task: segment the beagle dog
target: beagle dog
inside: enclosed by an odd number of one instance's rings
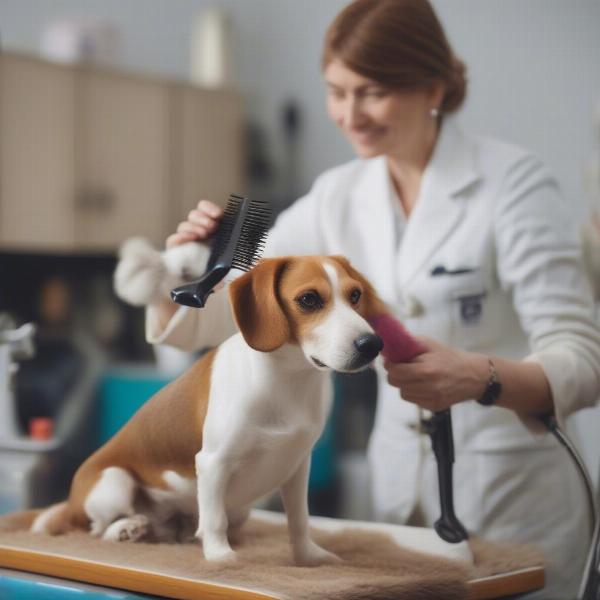
[[[190,369],[152,397],[113,438],[86,460],[75,475],[68,500],[42,511],[32,524],[32,531],[58,534],[74,527],[84,528],[104,540],[135,541],[143,539],[178,540],[197,523],[196,536],[201,539],[206,560],[235,560],[228,537],[241,528],[254,501],[279,488],[287,516],[291,547],[296,564],[308,566],[340,560],[310,540],[308,524],[307,491],[312,447],[322,433],[331,404],[330,371],[355,372],[366,368],[382,349],[382,342],[366,320],[386,310],[367,280],[342,257],[305,256],[264,259],[229,285],[230,302],[240,331],[197,361]]]

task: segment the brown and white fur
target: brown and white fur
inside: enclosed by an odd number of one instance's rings
[[[240,331],[195,363],[189,370],[151,398],[111,440],[89,458],[75,474],[68,500],[43,511],[32,524],[32,531],[57,534],[78,526],[105,540],[178,539],[197,523],[196,535],[201,539],[206,560],[235,559],[228,537],[245,522],[253,501],[279,488],[287,515],[289,535],[296,564],[314,565],[338,560],[309,538],[307,492],[311,451],[323,429],[331,405],[330,371],[353,372],[367,367],[382,346],[366,319],[384,309],[370,285],[343,257],[312,257],[266,259],[230,284],[230,301]]]

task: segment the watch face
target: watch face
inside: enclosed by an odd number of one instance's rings
[[[492,381],[494,382],[489,382],[486,390],[484,394],[478,401],[481,405],[490,405],[494,404],[501,392],[502,388],[501,382],[496,381]]]

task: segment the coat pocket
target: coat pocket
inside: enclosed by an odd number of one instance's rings
[[[488,298],[490,291],[479,270],[475,270],[453,275],[446,280],[447,290],[447,305],[450,316],[451,329],[450,331],[452,344],[458,347],[466,349],[477,347],[486,341],[486,330],[485,323],[488,316]]]

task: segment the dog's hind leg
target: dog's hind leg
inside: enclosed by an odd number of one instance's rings
[[[69,522],[68,507],[66,502],[61,502],[39,512],[33,521],[30,530],[34,533],[46,533],[51,535],[55,535],[63,533],[69,529]]]
[[[102,536],[102,540],[115,541],[122,541],[135,542],[140,540],[148,535],[149,527],[149,518],[142,514],[137,514],[131,517],[120,518],[107,527]]]
[[[174,521],[173,526],[175,537],[174,541],[181,543],[197,543],[196,532],[198,522],[198,518],[196,515],[182,514],[184,513],[178,515]]]
[[[131,474],[125,469],[118,467],[108,467],[103,470],[100,477],[91,490],[84,504],[84,510],[90,520],[91,534],[97,537],[102,536],[110,525],[122,517],[133,517],[135,513],[134,502],[137,484]]]

